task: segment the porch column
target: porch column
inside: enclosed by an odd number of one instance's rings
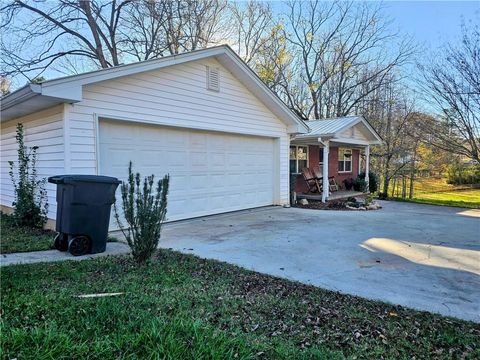
[[[323,179],[322,189],[323,187],[322,196],[322,201],[324,204],[329,196],[329,182],[328,178],[329,174],[328,175],[329,161],[329,141],[323,141],[323,167],[322,171]]]
[[[369,189],[369,170],[370,152],[370,145],[367,145],[365,149],[366,160],[365,169],[365,181],[367,185],[367,189]]]

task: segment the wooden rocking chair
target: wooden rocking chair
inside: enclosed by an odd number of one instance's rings
[[[339,189],[339,187],[333,175],[328,178],[329,187],[329,191],[331,192],[338,191]],[[316,167],[313,167],[312,171],[314,175],[321,184],[323,184],[323,173],[320,167],[318,166],[314,166]]]
[[[303,168],[302,171],[302,175],[309,189],[309,192],[316,192],[321,193],[322,191],[321,184],[309,168]]]

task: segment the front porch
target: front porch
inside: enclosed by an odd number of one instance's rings
[[[366,194],[362,192],[358,191],[348,190],[341,190],[334,192],[330,192],[330,193],[327,200],[330,201],[346,199],[350,197],[354,197],[365,196]],[[322,201],[322,194],[314,193],[297,193],[296,196],[297,200],[304,199],[318,201]]]
[[[365,173],[364,180],[368,190],[370,157],[370,146],[381,143],[381,138],[364,118],[357,116],[319,120],[313,120],[306,122],[310,129],[310,133],[298,135],[291,140],[290,155],[290,173],[296,176],[295,185],[292,191],[296,192],[297,199],[302,199],[320,200],[324,203],[328,200],[335,200],[362,195],[361,191],[350,191],[356,179],[361,173]]]

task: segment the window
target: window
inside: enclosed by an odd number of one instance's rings
[[[338,157],[338,171],[341,172],[351,172],[352,170],[352,150],[350,149],[344,149],[340,148],[339,150]]]
[[[319,150],[319,165],[322,165],[323,163],[324,152],[322,147],[320,147]]]
[[[290,146],[290,173],[299,173],[301,172],[303,168],[308,167],[308,147],[306,146]]]

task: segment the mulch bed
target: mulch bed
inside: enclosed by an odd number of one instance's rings
[[[346,207],[347,203],[352,201],[352,198],[348,198],[346,199],[332,200],[325,203],[315,200],[308,200],[308,205],[303,205],[298,202],[291,207],[320,210],[334,210],[353,211],[357,211],[354,209],[350,209]],[[363,198],[366,196],[364,195],[360,196],[356,196],[356,198]]]

